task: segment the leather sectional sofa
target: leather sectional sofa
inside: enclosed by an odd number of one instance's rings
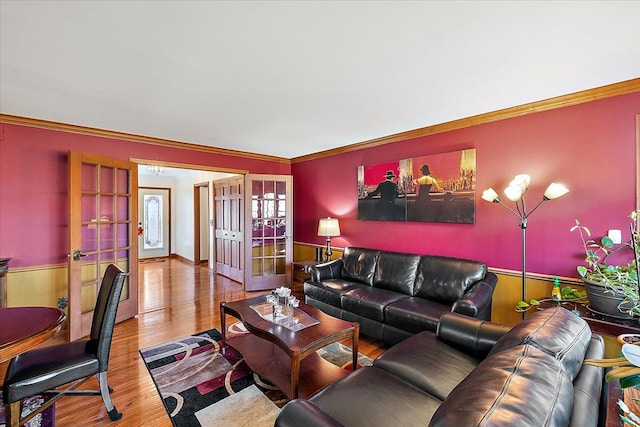
[[[513,328],[452,313],[443,314],[436,332],[421,332],[390,348],[373,362],[373,366],[361,368],[319,391],[307,400],[297,399],[286,404],[276,420],[276,427],[365,426],[559,426],[586,427],[597,426],[602,419],[600,405],[603,388],[603,368],[583,364],[584,358],[602,358],[605,344],[600,336],[592,336],[590,328],[583,319],[559,306],[535,313]]]
[[[345,320],[360,322],[361,333],[391,344],[397,343],[415,334],[426,330],[435,331],[440,317],[443,313],[451,311],[490,321],[492,297],[498,279],[494,273],[488,272],[485,264],[475,261],[449,257],[392,252],[372,249],[347,247],[341,258],[310,268],[310,279],[303,284],[306,303],[317,307],[328,314]]]

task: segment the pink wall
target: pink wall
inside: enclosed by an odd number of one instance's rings
[[[636,115],[640,113],[640,92],[607,99],[371,148],[293,164],[295,220],[295,241],[322,245],[325,240],[315,235],[320,217],[332,216],[339,217],[342,236],[331,240],[336,247],[359,246],[425,254],[438,254],[482,260],[491,267],[521,270],[521,234],[517,217],[499,205],[487,203],[480,199],[482,190],[492,187],[500,194],[514,175],[525,172],[532,176],[532,184],[525,196],[530,209],[540,200],[549,182],[561,182],[571,190],[566,196],[543,204],[529,219],[527,235],[527,272],[576,277],[575,267],[584,258],[577,234],[568,232],[576,218],[589,227],[594,235],[600,237],[610,229],[621,229],[625,238],[629,236],[627,215],[634,209],[637,181],[635,168],[636,138]],[[462,225],[441,223],[369,221],[357,220],[357,166],[466,149],[477,148],[476,223]]]
[[[68,250],[67,221],[68,213],[67,184],[67,152],[71,149],[119,159],[138,158],[214,167],[248,170],[252,173],[290,174],[290,165],[285,162],[275,162],[146,144],[8,124],[0,124],[0,257],[11,257],[10,267],[21,267],[66,262]]]
[[[546,203],[530,217],[528,233],[528,271],[574,277],[575,266],[583,258],[576,235],[568,232],[577,217],[598,237],[611,228],[620,229],[628,236],[626,216],[634,207],[637,182],[635,173],[636,115],[640,113],[640,93],[627,95],[377,147],[294,164],[264,161],[21,126],[0,124],[0,257],[12,256],[11,266],[20,267],[65,262],[67,251],[67,150],[75,150],[124,159],[139,158],[249,170],[253,173],[294,174],[294,240],[323,245],[325,240],[315,235],[318,218],[329,215],[340,218],[342,236],[331,240],[337,246],[355,245],[401,251],[450,255],[482,260],[492,267],[520,270],[520,231],[516,217],[500,206],[480,200],[482,189],[493,187],[500,193],[515,173],[530,173],[533,181],[526,198],[530,206],[536,204],[549,181],[563,182],[571,192],[560,199]],[[463,225],[415,222],[357,221],[356,166],[465,149],[477,148],[477,184],[476,223]]]

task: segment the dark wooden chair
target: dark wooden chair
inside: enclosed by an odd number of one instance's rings
[[[110,351],[117,310],[126,274],[112,263],[107,268],[103,277],[95,307],[90,335],[85,339],[28,351],[15,357],[10,361],[3,386],[3,400],[7,427],[16,427],[22,425],[37,414],[43,411],[64,395],[101,395],[110,418],[114,422],[122,417],[113,404],[110,395],[111,390],[107,382],[107,371]],[[55,395],[38,409],[22,419],[20,413],[21,400],[30,396],[51,394]],[[98,378],[100,390],[74,390],[82,383],[94,375]],[[66,385],[66,388],[57,389]]]

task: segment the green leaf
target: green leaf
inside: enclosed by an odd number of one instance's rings
[[[529,307],[529,304],[527,302],[523,301],[519,301],[516,306],[518,308],[525,308]]]
[[[606,248],[611,248],[614,246],[614,242],[613,241],[610,237],[606,236],[603,236],[601,240],[601,244]]]
[[[577,270],[581,277],[585,277],[587,273],[588,269],[584,266],[579,266],[578,265]]]
[[[640,385],[640,376],[638,375],[632,375],[632,376],[620,378],[620,384],[621,388],[625,388],[634,387]]]
[[[566,287],[561,288],[561,294],[563,299],[577,299],[586,297],[586,291],[580,291],[575,288],[572,288],[568,286],[564,286]]]
[[[537,300],[533,299],[531,300],[530,301],[530,305],[535,306],[539,305],[541,303]]]
[[[564,300],[565,299],[570,298],[574,298],[577,291],[577,290],[568,286],[566,286],[561,288],[561,294]]]

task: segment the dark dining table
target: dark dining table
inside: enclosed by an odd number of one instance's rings
[[[26,351],[51,338],[59,332],[66,317],[65,313],[57,308],[49,307],[20,307],[0,308],[0,363],[10,359],[15,356]]]

